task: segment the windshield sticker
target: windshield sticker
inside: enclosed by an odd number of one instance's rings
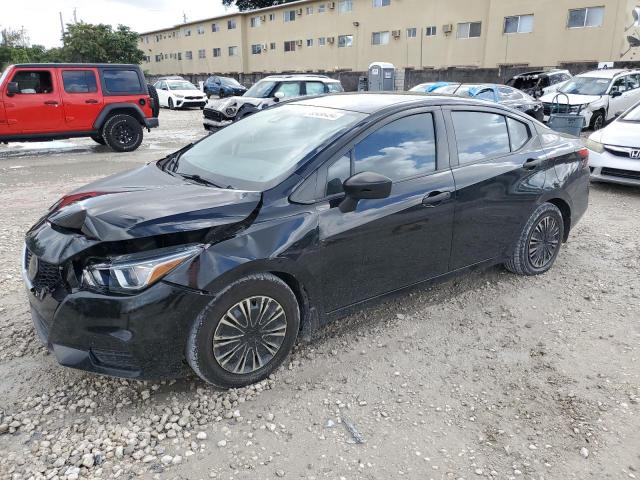
[[[310,110],[305,112],[302,116],[309,118],[315,118],[329,120],[334,121],[344,116],[344,113],[338,111],[320,110],[321,109],[316,110]]]

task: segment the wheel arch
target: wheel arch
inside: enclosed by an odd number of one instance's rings
[[[568,202],[563,199],[559,197],[554,197],[545,201],[554,205],[560,210],[562,216],[564,228],[563,242],[567,242],[571,226],[571,208]]]
[[[119,114],[125,114],[130,115],[140,122],[144,127],[145,123],[144,121],[145,117],[144,113],[137,104],[124,102],[120,103],[117,103],[106,105],[99,114],[94,123],[94,129],[98,130],[104,126],[104,124],[109,117]]]

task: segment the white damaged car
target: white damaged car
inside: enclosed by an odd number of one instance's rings
[[[288,100],[299,97],[320,95],[344,91],[340,81],[321,75],[272,75],[264,78],[253,85],[244,95],[218,99],[210,98],[203,111],[204,116],[203,125],[206,130],[215,130],[270,106],[282,100]]]
[[[595,132],[587,139],[586,144],[590,151],[589,162],[592,180],[630,185],[640,186],[640,102],[625,112],[609,125],[602,129]]]
[[[567,81],[555,92],[545,95],[539,99],[543,102],[545,122],[551,113],[571,113],[581,115],[584,119],[584,128],[589,127],[594,130],[598,130],[640,100],[640,70],[604,69],[580,74]]]

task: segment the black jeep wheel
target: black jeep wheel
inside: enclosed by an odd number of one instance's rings
[[[141,144],[143,137],[143,131],[142,126],[138,120],[130,115],[124,114],[119,114],[111,117],[106,121],[103,127],[103,138],[106,144],[115,151],[120,152],[126,152],[136,150]]]
[[[104,139],[103,137],[99,135],[94,135],[96,136],[91,136],[91,139],[95,141],[95,142],[99,144],[104,145],[106,144]]]

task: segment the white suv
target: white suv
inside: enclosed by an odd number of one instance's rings
[[[210,98],[205,107],[203,123],[206,130],[214,130],[225,126],[285,99],[289,100],[298,97],[343,92],[343,88],[340,81],[323,75],[275,75],[266,77],[253,85],[244,95],[224,98],[220,99]]]
[[[604,69],[580,74],[565,82],[558,91],[541,97],[544,107],[545,121],[552,112],[580,114],[585,119],[584,126],[597,130],[629,108],[640,100],[640,70]],[[556,101],[561,105],[553,106]]]

